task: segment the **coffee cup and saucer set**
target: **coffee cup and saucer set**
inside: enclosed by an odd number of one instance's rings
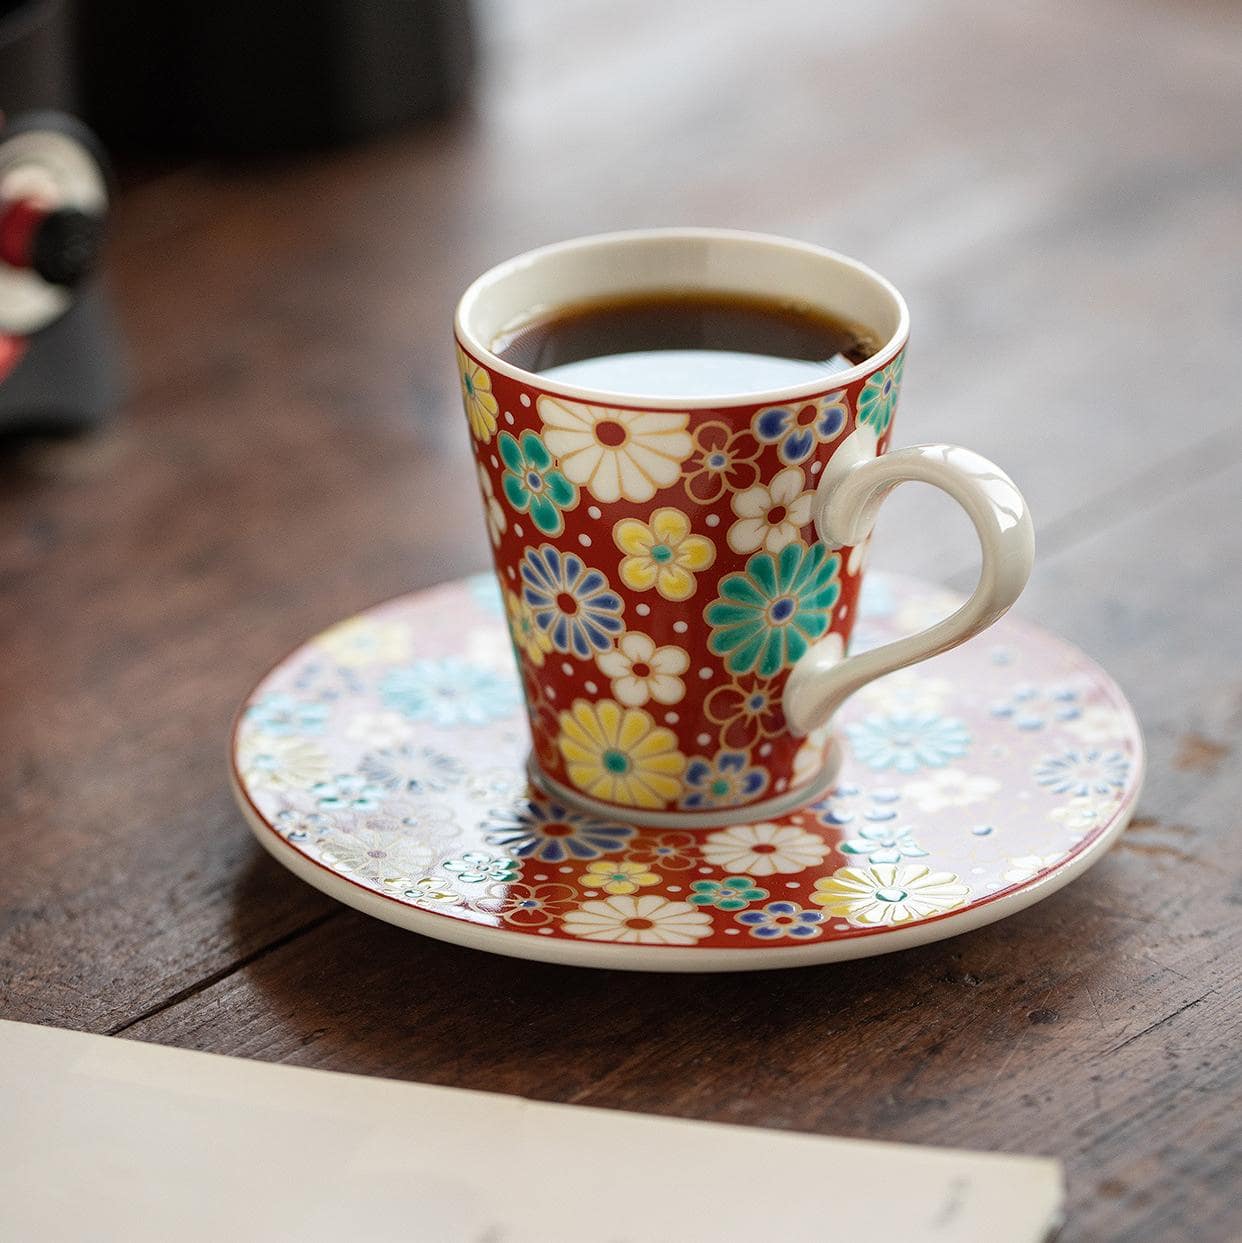
[[[469,287],[456,311],[456,361],[495,571],[391,600],[312,637],[265,676],[241,707],[230,742],[233,788],[252,831],[274,858],[311,885],[368,914],[433,938],[513,957],[588,967],[695,972],[797,967],[880,954],[953,936],[1016,913],[1070,883],[1101,857],[1130,820],[1143,776],[1143,744],[1134,713],[1112,678],[1075,647],[1007,613],[1032,570],[1033,530],[1024,499],[1004,471],[972,451],[942,443],[890,448],[909,332],[906,305],[894,286],[858,262],[808,244],[724,230],[666,229],[591,237],[534,251],[495,267]],[[718,380],[683,385],[660,358],[650,390],[600,369],[538,365],[507,344],[560,308],[598,308],[581,338],[606,353],[607,323],[637,324],[641,299],[660,292],[815,312],[870,331],[868,352],[758,386],[744,353],[721,357]],[[884,498],[907,480],[936,485],[966,509],[981,542],[981,577],[967,599],[916,579],[865,572],[870,534]]]

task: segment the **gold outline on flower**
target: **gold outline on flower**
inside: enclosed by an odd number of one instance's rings
[[[544,394],[538,398],[537,408],[543,425],[543,439],[569,480],[584,487],[595,499],[608,504],[622,499],[640,503],[651,499],[658,490],[674,483],[680,477],[682,463],[692,450],[687,413],[633,410],[594,406]]]
[[[558,744],[570,782],[589,796],[621,805],[648,808],[660,807],[675,800],[681,791],[685,757],[677,748],[677,737],[669,730],[656,724],[649,713],[639,708],[626,708],[611,699],[595,704],[580,698],[559,716],[560,732]]]
[[[613,696],[628,707],[641,707],[651,700],[666,705],[677,703],[685,696],[685,686],[681,676],[688,670],[690,662],[688,654],[683,648],[674,645],[658,646],[647,634],[631,631],[621,637],[616,648],[599,653],[596,658],[598,669],[610,680]]]
[[[615,524],[612,537],[618,549],[625,554],[620,563],[618,572],[623,582],[634,591],[645,591],[654,587],[663,598],[674,602],[688,599],[695,593],[697,586],[696,574],[709,568],[715,562],[716,550],[711,540],[691,532],[690,519],[681,511],[670,506],[654,510],[648,523],[634,518],[622,519]]]
[[[496,432],[498,404],[492,390],[492,380],[489,372],[473,360],[458,346],[456,353],[463,403],[472,434],[483,443],[489,443]]]

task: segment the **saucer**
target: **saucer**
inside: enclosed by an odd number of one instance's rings
[[[721,971],[809,965],[885,953],[953,936],[1013,914],[1061,888],[1095,863],[1130,820],[1141,783],[1144,750],[1135,714],[1114,682],[1075,647],[1010,616],[971,643],[865,687],[839,713],[845,756],[834,789],[809,807],[765,821],[694,830],[650,829],[578,811],[527,783],[529,736],[499,594],[489,574],[388,601],[330,629],[298,648],[261,681],[240,711],[231,742],[232,777],[239,803],[261,845],[293,873],[341,902],[412,931],[478,949],[545,962],[634,970]],[[852,648],[859,651],[928,625],[960,604],[960,596],[915,580],[871,572],[860,604]]]

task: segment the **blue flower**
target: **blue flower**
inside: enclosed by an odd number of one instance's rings
[[[271,693],[252,704],[245,712],[246,720],[262,732],[278,736],[290,736],[300,734],[319,734],[323,732],[328,716],[328,707],[321,703],[300,701],[285,693]]]
[[[842,842],[838,848],[846,855],[855,856],[865,855],[872,864],[898,863],[904,858],[925,857],[929,854],[912,839],[910,827],[896,827],[880,824],[869,824],[859,829],[858,836]]]
[[[840,435],[847,423],[849,411],[844,390],[814,400],[760,409],[752,421],[753,433],[762,444],[776,444],[781,461],[788,465],[800,464],[809,457],[817,445],[831,442]]]
[[[430,748],[402,745],[383,749],[364,755],[358,770],[366,780],[386,790],[403,794],[441,791],[459,783],[465,777],[465,769],[458,759]]]
[[[887,823],[897,819],[898,813],[895,806],[901,799],[900,791],[883,786],[864,791],[860,786],[840,784],[827,797],[812,805],[810,809],[815,813],[820,823],[830,827],[839,827],[852,823],[860,813],[867,821],[875,823]],[[864,809],[853,800],[864,798],[870,803]]]
[[[833,828],[841,828],[854,822],[860,814],[865,823],[854,831],[854,835],[841,842],[838,847],[847,856],[866,856],[871,863],[896,863],[907,857],[925,857],[928,853],[912,837],[912,827],[897,825],[898,812],[895,806],[901,799],[900,791],[885,788],[873,789],[865,794],[869,805],[853,805],[851,800],[864,793],[857,786],[839,786],[828,799],[811,806],[820,823]]]
[[[380,692],[386,704],[413,719],[429,720],[441,727],[478,726],[511,715],[519,706],[519,691],[513,675],[455,657],[446,657],[439,660],[423,660],[406,667],[391,670],[381,681]]]
[[[694,757],[690,760],[682,778],[689,791],[680,801],[684,808],[704,809],[733,806],[750,801],[766,787],[769,775],[763,768],[750,766],[748,753],[741,751],[724,751],[711,758]]]
[[[341,774],[331,779],[315,783],[310,790],[321,809],[332,811],[346,810],[357,811],[369,811],[378,809],[383,799],[383,791],[379,787],[369,783],[360,774]]]
[[[529,605],[535,625],[546,633],[557,651],[589,660],[595,652],[608,650],[624,628],[621,616],[624,606],[620,597],[611,590],[605,576],[598,570],[590,569],[574,554],[561,552],[552,545],[546,544],[537,549],[527,549],[521,565],[524,601]]]
[[[1106,795],[1124,788],[1130,772],[1130,761],[1124,753],[1115,750],[1107,751],[1093,749],[1085,751],[1072,750],[1046,757],[1037,764],[1034,771],[1035,780],[1042,786],[1048,787],[1055,793],[1082,797],[1090,795]]]
[[[820,935],[825,917],[823,912],[803,909],[798,904],[787,901],[770,902],[762,909],[745,911],[735,916],[736,921],[747,926],[751,936],[765,940],[774,940],[784,938],[809,939]]]
[[[506,849],[519,858],[537,858],[552,864],[572,859],[592,859],[622,850],[635,832],[633,827],[603,820],[569,810],[558,803],[526,800],[515,811],[486,824],[488,843]]]
[[[446,861],[443,865],[443,869],[457,877],[462,883],[507,882],[515,880],[520,873],[520,864],[512,859],[498,857],[472,851],[466,853],[460,857]]]
[[[932,714],[882,716],[872,716],[847,726],[855,757],[875,770],[894,769],[903,773],[913,773],[922,768],[939,768],[966,754],[972,738],[964,724],[955,718],[945,718]]]
[[[990,709],[993,716],[1011,721],[1018,728],[1025,731],[1037,731],[1051,720],[1063,722],[1077,719],[1082,715],[1078,692],[1072,687],[1057,686],[1041,689],[1029,684],[1021,684],[1014,688],[1008,699],[997,702]]]

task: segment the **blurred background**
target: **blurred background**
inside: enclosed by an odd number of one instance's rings
[[[1091,5],[772,1],[762,4],[582,0],[452,3],[382,0],[189,6],[118,0],[108,4],[4,4],[10,45],[4,108],[67,107],[96,129],[118,172],[103,264],[127,368],[108,429],[72,446],[23,446],[6,454],[0,568],[36,593],[55,589],[150,632],[157,614],[170,629],[246,630],[256,648],[237,652],[241,681],[297,636],[369,601],[486,564],[447,342],[455,295],[484,267],[528,247],[584,232],[672,223],[727,225],[810,239],[857,256],[892,278],[911,302],[913,338],[897,440],[958,439],[1007,466],[1028,494],[1047,553],[1118,496],[1135,504],[1162,454],[1233,428],[1239,375],[1239,58],[1242,12],[1235,4],[1095,3]],[[911,489],[884,513],[878,563],[967,583],[974,547],[955,507]],[[112,590],[137,574],[144,597]]]
[[[896,441],[958,440],[999,461],[1024,488],[1038,522],[1040,566],[1026,606],[1050,626],[1073,630],[1057,609],[1055,554],[1177,483],[1238,460],[1242,205],[1242,8],[1230,3],[979,4],[967,0],[725,3],[657,0],[357,0],[171,5],[142,0],[80,5],[48,0],[2,5],[0,104],[11,119],[33,108],[65,108],[94,128],[115,172],[100,266],[105,308],[75,351],[94,352],[92,402],[59,421],[92,428],[72,439],[8,435],[0,452],[0,644],[9,699],[23,704],[20,753],[89,771],[68,785],[83,790],[124,763],[173,770],[224,816],[233,816],[214,761],[235,702],[271,660],[307,634],[374,601],[488,565],[452,360],[450,322],[457,294],[482,269],[527,247],[595,231],[686,222],[764,230],[822,243],[873,264],[907,294],[914,327]],[[904,489],[883,513],[874,563],[969,586],[975,542],[957,508],[925,489]],[[207,752],[199,775],[152,742],[172,729]],[[0,424],[22,422],[21,364],[0,386]],[[13,775],[24,797],[42,796],[19,765]],[[97,296],[95,269],[74,296]],[[1146,572],[1104,562],[1102,575]]]
[[[821,242],[878,266],[909,297],[914,330],[898,440],[958,439],[1005,464],[1028,493],[1047,551],[1113,493],[1137,486],[1165,448],[1173,420],[1192,441],[1209,438],[1235,421],[1239,357],[1231,331],[1242,289],[1234,256],[1242,224],[1237,108],[1242,11],[1229,4],[978,5],[959,2],[660,4],[644,1],[384,2],[182,6],[120,0],[107,5],[9,4],[9,23],[47,19],[47,52],[5,107],[67,106],[98,130],[120,174],[104,264],[130,366],[120,421],[87,448],[70,481],[25,483],[10,461],[9,563],[43,554],[18,534],[45,505],[57,506],[58,526],[90,514],[92,529],[65,544],[97,568],[91,538],[107,539],[109,565],[126,551],[146,583],[164,583],[159,608],[211,609],[217,625],[239,624],[250,599],[279,587],[306,600],[307,613],[264,614],[275,646],[367,600],[485,563],[447,346],[455,296],[478,271],[527,247],[587,232],[677,222],[748,227]],[[973,546],[953,507],[907,489],[881,526],[878,563],[952,579],[970,566]],[[442,520],[422,530],[413,515],[432,500]]]
[[[1230,882],[1222,836],[1236,823],[1242,690],[1237,681],[1242,475],[1242,6],[1231,0],[835,0],[476,0],[217,0],[208,7],[157,0],[0,2],[0,712],[0,985],[6,1016],[243,1054],[646,1109],[1067,1156],[1077,1238],[1177,1238],[1177,1213],[1211,1214],[1234,1190],[1225,1158],[1231,1079],[1204,1070],[1210,1043],[1225,1066]],[[226,739],[236,705],[271,664],[306,637],[376,601],[487,567],[489,554],[454,369],[450,318],[459,293],[480,271],[529,247],[590,232],[666,224],[733,226],[803,238],[861,258],[906,294],[914,324],[894,442],[958,441],[998,461],[1026,492],[1038,526],[1037,569],[1016,611],[1067,636],[1103,662],[1136,704],[1151,760],[1140,814],[1092,879],[989,932],[834,973],[774,973],[761,990],[723,976],[675,982],[513,967],[364,921],[285,873],[250,839],[227,786]],[[962,514],[928,489],[906,488],[884,507],[872,564],[968,588],[978,553]],[[7,195],[15,151],[56,164],[73,211],[53,221]],[[616,1042],[586,1040],[593,1016],[623,1015],[657,1041],[623,1074]],[[776,1050],[813,1050],[835,1093],[815,1101]],[[732,1034],[746,1028],[763,1054],[738,1060]],[[466,977],[475,982],[475,1009],[446,1006]],[[701,1100],[710,1067],[735,1081]],[[517,1036],[486,1040],[492,1014]]]
[[[307,634],[375,600],[486,566],[486,547],[451,362],[450,319],[457,294],[483,268],[531,246],[595,231],[674,223],[735,226],[805,238],[859,257],[893,279],[910,300],[913,331],[897,440],[958,440],[1001,462],[1025,489],[1039,525],[1041,563],[1158,490],[1237,460],[1242,212],[1242,8],[1230,3],[977,4],[967,0],[725,3],[657,0],[481,0],[470,6],[426,0],[322,0],[194,6],[131,0],[27,3],[0,5],[0,101],[11,120],[33,108],[64,108],[94,127],[115,171],[102,256],[103,309],[74,350],[93,354],[91,401],[58,421],[92,428],[72,439],[8,435],[0,452],[0,636],[10,694],[28,705],[25,743],[69,758],[64,716],[90,722],[91,752],[105,770],[113,748],[156,765],[143,740],[172,722],[215,752],[235,701],[273,657]],[[883,513],[875,562],[966,586],[973,576],[974,541],[957,509],[926,490],[905,489]],[[22,425],[21,363],[0,386],[0,424]],[[1030,605],[1052,627],[1063,624],[1037,573]],[[142,698],[141,718],[114,716],[127,694]],[[76,296],[98,296],[94,268]],[[228,800],[211,768],[211,798]]]

